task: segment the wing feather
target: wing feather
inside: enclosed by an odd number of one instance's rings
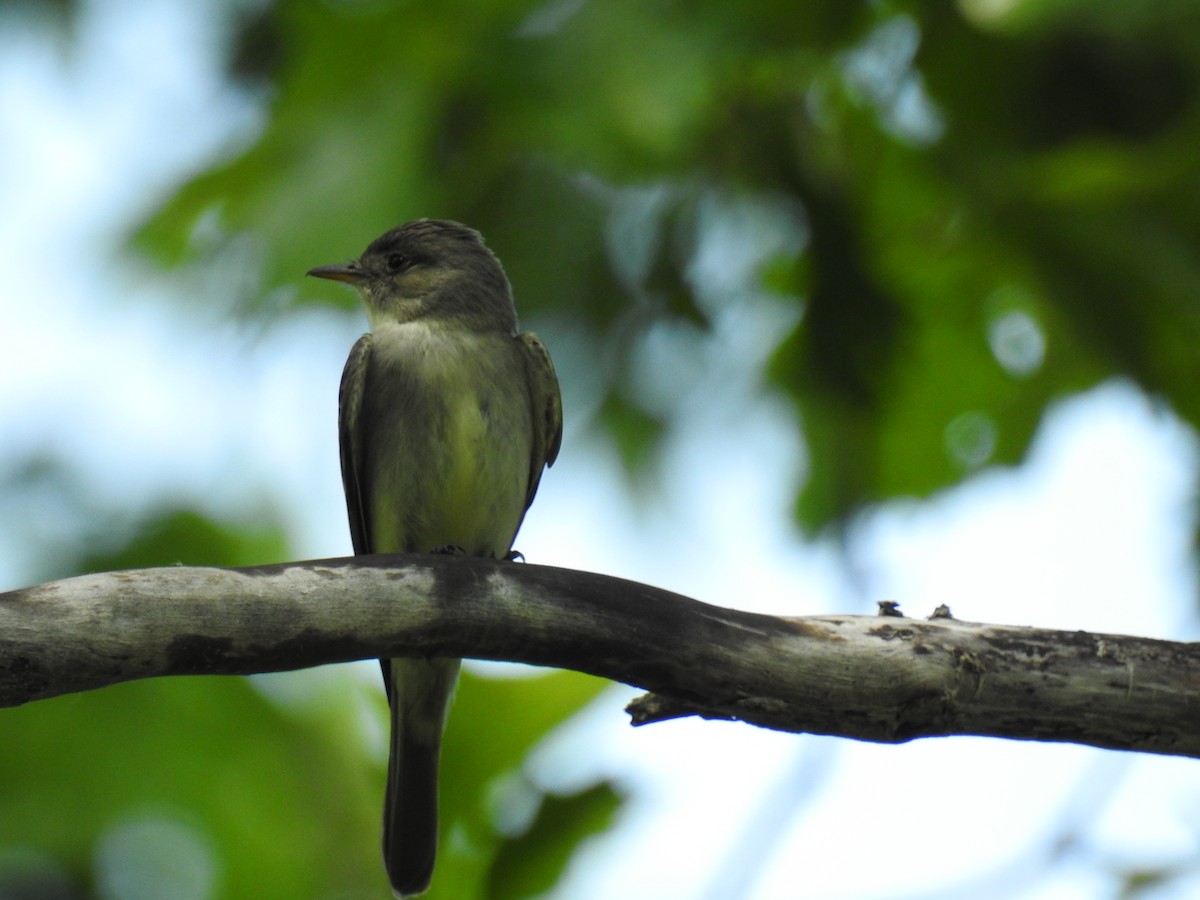
[[[550,355],[541,340],[533,332],[524,332],[517,335],[524,354],[533,420],[533,435],[528,486],[525,504],[526,511],[533,500],[544,468],[553,464],[559,452],[562,436],[562,411],[559,385]]]
[[[363,449],[366,444],[364,431],[368,424],[360,416],[362,408],[371,349],[371,334],[361,336],[353,346],[344,368],[339,391],[339,442],[341,469],[353,549],[356,556],[372,552],[370,509],[367,499],[370,495],[364,462]]]

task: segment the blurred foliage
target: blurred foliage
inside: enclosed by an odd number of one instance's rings
[[[59,36],[69,38],[74,37],[73,26],[79,10],[79,0],[0,0],[0,22],[7,20],[6,24],[25,26],[32,25],[49,28],[58,32]]]
[[[104,877],[105,870],[131,868],[104,857],[113,834],[134,822],[173,823],[194,838],[161,866],[169,873],[162,896],[330,896],[345,885],[349,896],[378,896],[381,885],[376,858],[378,777],[353,742],[340,739],[336,724],[348,716],[333,707],[300,719],[285,715],[242,678],[201,679],[157,679],[42,702],[4,712],[5,744],[0,760],[0,853],[0,895],[7,896],[13,871],[3,863],[22,851],[56,861],[68,875],[72,896],[122,896]],[[202,874],[178,883],[189,869],[186,857],[196,857]],[[197,892],[195,879],[215,889]]]
[[[288,560],[286,539],[278,528],[268,529],[219,523],[192,510],[176,509],[157,514],[137,524],[129,542],[109,553],[86,552],[74,567],[80,572],[97,572],[187,563],[193,566],[238,566],[259,565]]]
[[[810,530],[844,522],[865,504],[944,489],[981,465],[1019,461],[1048,403],[1113,376],[1131,378],[1193,424],[1200,422],[1200,253],[1200,4],[877,3],[549,2],[475,0],[417,7],[400,2],[273,3],[234,28],[231,73],[271,93],[266,127],[248,149],[184,184],[138,232],[137,246],[169,264],[204,254],[196,224],[217,221],[229,240],[250,232],[263,242],[263,287],[298,286],[297,302],[353,302],[298,282],[308,266],[352,257],[385,228],[420,215],[455,217],[482,229],[506,264],[525,315],[578,326],[612,364],[586,374],[599,418],[632,469],[647,463],[669,423],[623,376],[640,335],[652,328],[704,325],[757,289],[771,288],[803,312],[791,333],[781,334],[765,378],[794,402],[811,465],[795,509]],[[804,235],[800,250],[758,267],[714,306],[696,275],[707,227],[695,209],[713,195],[761,204],[792,203]],[[629,225],[629,187],[668,187],[667,199]],[[768,246],[779,238],[768,229],[753,236]]]
[[[284,527],[261,505],[255,509],[255,521],[217,521],[193,509],[161,502],[153,508],[128,508],[98,499],[77,470],[57,452],[41,450],[17,458],[0,472],[0,520],[22,523],[21,539],[33,546],[29,564],[31,581],[45,581],[83,573],[177,564],[225,566],[251,565],[285,561],[290,558]]]
[[[546,798],[532,827],[521,839],[510,843],[505,852],[499,855],[492,870],[488,896],[519,898],[544,896],[554,887],[580,841],[594,834],[605,831],[613,823],[620,801],[608,785],[599,785],[571,796]]]

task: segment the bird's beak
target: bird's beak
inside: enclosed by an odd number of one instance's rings
[[[358,284],[365,278],[364,274],[354,262],[347,264],[340,264],[320,266],[308,270],[307,275],[315,277],[338,281],[354,285]]]

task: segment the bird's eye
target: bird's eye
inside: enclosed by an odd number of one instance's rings
[[[394,273],[402,270],[406,268],[411,264],[411,260],[406,256],[400,253],[390,253],[386,260],[389,271]]]

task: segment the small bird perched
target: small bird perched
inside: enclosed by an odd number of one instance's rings
[[[451,221],[420,219],[393,229],[372,242],[356,262],[312,268],[308,275],[349,283],[359,291],[372,329],[355,343],[344,369],[339,396],[340,458],[354,553],[455,551],[478,557],[506,558],[545,468],[554,462],[560,447],[562,427],[559,386],[549,354],[537,335],[519,332],[510,286],[501,265],[476,231]],[[437,844],[437,770],[441,737],[460,664],[459,659],[382,659],[381,663],[390,707],[391,737],[383,826],[383,856],[394,894],[403,897],[423,892],[430,884]]]

